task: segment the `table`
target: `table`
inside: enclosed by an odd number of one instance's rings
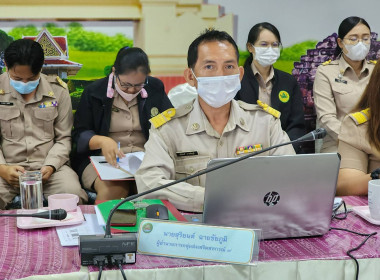
[[[128,280],[141,279],[264,279],[354,279],[355,271],[354,262],[344,253],[349,249],[358,245],[365,238],[344,232],[333,230],[321,237],[282,240],[262,241],[259,258],[259,262],[255,265],[233,265],[212,263],[199,261],[142,255],[138,255],[136,264],[123,266]],[[55,228],[28,230],[17,229],[15,217],[0,217],[0,279],[78,279],[82,280],[97,279],[98,273],[98,267],[81,267],[78,247],[61,247]],[[380,278],[380,236],[375,235],[369,239],[361,249],[353,254],[359,259],[360,267],[360,279],[371,280]],[[341,221],[333,220],[331,226],[345,228],[365,233],[379,231],[380,227],[371,224],[354,214],[350,214],[346,220]],[[343,197],[348,205],[367,205],[367,197]],[[122,279],[120,271],[107,268],[103,272],[102,279]],[[86,205],[80,207],[84,213],[94,213],[94,206]]]

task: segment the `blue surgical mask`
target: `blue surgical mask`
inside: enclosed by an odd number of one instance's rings
[[[18,93],[23,94],[28,94],[35,90],[38,85],[39,85],[40,78],[34,81],[30,81],[26,83],[25,83],[21,81],[16,81],[11,78],[10,79],[10,84]]]

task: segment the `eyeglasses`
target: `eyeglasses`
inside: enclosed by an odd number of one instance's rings
[[[371,39],[370,35],[366,35],[361,38],[358,37],[360,36],[354,36],[346,37],[343,39],[347,40],[348,43],[352,45],[355,45],[359,43],[359,41],[361,41],[365,44],[370,44],[371,40]]]
[[[265,41],[262,41],[257,44],[258,47],[269,48],[271,46],[273,48],[281,48],[282,46],[283,45],[279,42],[274,42],[270,43]]]
[[[120,76],[116,76],[119,82],[120,86],[121,89],[124,90],[130,90],[128,89],[133,88],[137,90],[141,90],[143,88],[148,84],[148,80],[146,80],[146,83],[137,84],[123,83],[121,81],[119,77]]]

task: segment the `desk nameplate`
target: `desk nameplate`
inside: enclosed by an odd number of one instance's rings
[[[256,230],[241,228],[236,228],[215,226],[158,220],[144,219],[140,224],[137,248],[138,252],[144,254],[164,256],[208,261],[241,264],[248,264],[257,259],[258,249],[258,239],[261,233]]]

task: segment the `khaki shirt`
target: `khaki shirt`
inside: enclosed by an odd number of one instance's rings
[[[1,135],[0,158],[0,164],[5,164],[20,165],[25,167],[30,170],[37,170],[44,166],[49,165],[54,166],[56,170],[69,161],[69,155],[71,148],[71,132],[73,124],[73,118],[71,101],[69,93],[63,82],[59,83],[56,77],[52,77],[41,74],[40,81],[35,95],[33,99],[26,103],[18,92],[10,85],[8,73],[3,73],[0,77],[0,119]]]
[[[345,60],[342,55],[338,60],[333,61],[325,65],[320,65],[317,70],[314,83],[313,92],[315,107],[317,115],[317,126],[325,128],[328,134],[323,140],[321,152],[336,152],[338,135],[340,130],[341,122],[346,115],[352,110],[359,100],[365,88],[369,81],[374,65],[374,64],[365,60],[359,78],[349,64]]]
[[[144,145],[146,140],[141,127],[139,117],[137,98],[135,98],[126,104],[121,96],[115,91],[115,95],[112,108],[109,135],[113,140],[120,143],[123,153],[128,153],[140,151],[144,151]]]
[[[359,170],[367,174],[371,172],[375,169],[380,168],[380,152],[370,145],[368,136],[367,135],[368,126],[368,122],[357,125],[350,116],[346,116],[342,123],[341,130],[339,136],[339,140],[338,151],[341,156],[341,163],[340,168],[344,168],[355,169]]]
[[[259,85],[259,94],[258,99],[263,102],[271,106],[271,94],[273,86],[273,82],[272,81],[274,77],[274,70],[272,65],[271,68],[270,73],[269,75],[265,81],[259,72],[254,64],[252,62],[251,66],[253,73],[257,80]]]
[[[152,127],[150,131],[150,136],[145,146],[145,156],[141,166],[135,177],[139,193],[190,175],[206,168],[209,161],[214,158],[230,158],[237,157],[236,149],[242,146],[262,144],[262,148],[289,141],[287,134],[282,130],[280,120],[265,112],[259,106],[239,101],[232,100],[230,116],[221,136],[214,130],[201,108],[197,98],[195,100],[178,108],[175,116],[168,122],[157,129]],[[155,197],[161,199],[167,199],[179,209],[199,212],[203,211],[205,175],[203,175],[150,194],[145,197]],[[276,155],[295,154],[292,145],[287,145],[262,154],[260,155]]]

